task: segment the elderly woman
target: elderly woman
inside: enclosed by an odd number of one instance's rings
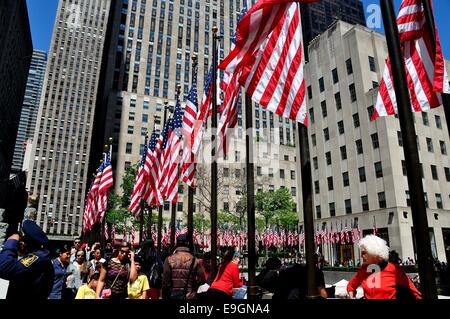
[[[389,248],[386,241],[374,235],[366,235],[359,243],[363,263],[361,268],[348,284],[347,289],[350,298],[355,298],[356,290],[362,284],[365,299],[399,299],[400,295],[404,296],[405,292],[410,295],[410,299],[422,299],[421,294],[410,279],[399,265],[389,262]]]

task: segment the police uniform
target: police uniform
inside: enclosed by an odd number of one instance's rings
[[[9,239],[5,243],[0,255],[0,277],[9,281],[9,286],[6,298],[11,300],[18,299],[28,299],[32,300],[41,299],[47,299],[53,287],[54,273],[54,269],[49,255],[49,251],[45,249],[39,248],[31,252],[22,258],[18,259],[19,240]],[[22,227],[23,234],[35,243],[41,246],[47,244],[48,240],[46,235],[36,223],[30,220],[24,220]]]

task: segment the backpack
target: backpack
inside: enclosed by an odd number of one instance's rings
[[[158,289],[161,289],[162,285],[163,264],[159,256],[160,255],[157,255],[155,260],[150,269],[149,276],[148,280],[149,278],[150,287]]]

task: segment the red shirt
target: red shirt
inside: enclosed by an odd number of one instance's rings
[[[396,299],[396,284],[410,289],[413,295],[417,299],[422,299],[421,294],[414,285],[410,278],[406,274],[400,266],[389,262],[386,267],[380,271],[372,273],[372,271],[367,269],[369,265],[363,265],[354,277],[350,281],[347,286],[347,291],[356,293],[356,289],[362,284],[365,299]]]
[[[220,290],[226,293],[231,296],[232,294],[232,289],[241,287],[243,285],[239,279],[239,266],[232,262],[229,262],[226,267],[219,280],[217,274],[216,278],[210,288]]]

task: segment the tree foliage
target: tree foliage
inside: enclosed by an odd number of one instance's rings
[[[291,227],[297,225],[298,219],[297,213],[294,212],[295,204],[288,189],[284,188],[280,188],[273,192],[269,192],[259,191],[255,197],[255,203],[256,211],[264,218],[265,226],[266,226],[270,223],[278,223],[286,227]]]

